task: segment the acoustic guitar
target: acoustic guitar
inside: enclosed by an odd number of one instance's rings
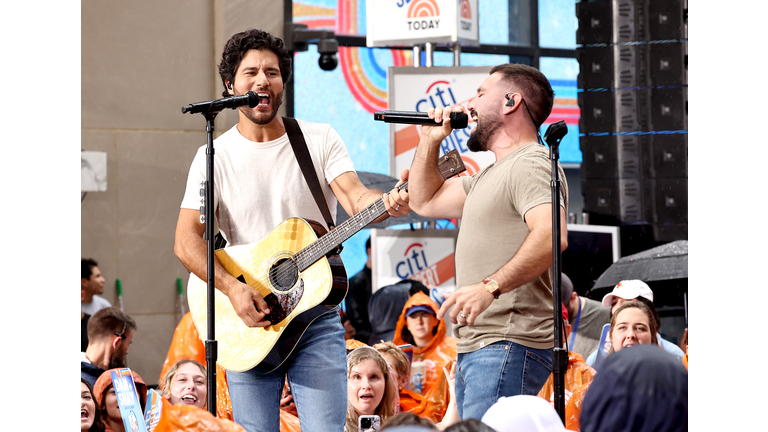
[[[266,237],[257,243],[226,247],[215,252],[216,257],[229,274],[257,290],[268,304],[270,312],[265,318],[272,324],[262,328],[249,328],[236,313],[228,297],[215,289],[215,332],[218,342],[217,364],[226,370],[237,372],[247,371],[258,365],[266,374],[277,368],[288,358],[306,329],[317,317],[340,304],[346,295],[349,281],[337,249],[342,243],[386,212],[384,202],[381,198],[329,232],[320,223],[295,217],[283,221]],[[202,340],[207,340],[207,283],[191,273],[188,284],[188,300],[192,319]],[[456,149],[439,158],[438,168],[443,178],[447,179],[467,170]],[[399,191],[408,187],[406,181],[397,187]]]

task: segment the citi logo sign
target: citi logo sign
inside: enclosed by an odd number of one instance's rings
[[[418,101],[417,102],[415,108],[416,111],[427,111],[431,105],[432,108],[451,106],[457,104],[456,99],[450,87],[450,82],[443,80],[438,80],[429,85],[426,91],[426,96]]]
[[[397,263],[395,267],[395,271],[398,277],[402,279],[406,279],[428,267],[428,265],[422,243],[414,243],[408,247],[404,254],[404,259]]]
[[[442,80],[438,80],[429,85],[426,91],[426,96],[415,103],[415,111],[420,111],[424,112],[430,108],[445,107],[459,104],[458,103],[448,81]],[[470,121],[470,125],[464,129],[454,129],[452,133],[445,138],[441,144],[444,154],[456,148],[461,154],[469,152],[465,142],[469,139],[471,127],[475,126]]]
[[[410,2],[407,14],[407,22],[409,30],[419,30],[438,29],[440,21],[439,17],[440,13],[438,5],[435,0],[416,0],[411,2],[411,0],[400,0],[397,7],[401,7]]]

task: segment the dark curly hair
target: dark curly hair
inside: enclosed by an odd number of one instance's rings
[[[227,85],[227,81],[233,84],[236,71],[247,52],[252,49],[261,50],[269,50],[277,55],[283,84],[288,82],[292,74],[292,55],[285,47],[283,40],[259,29],[250,29],[233,35],[225,45],[222,55],[221,63],[218,66],[219,71],[222,82],[225,88],[222,94],[225,98],[231,95],[226,90]]]

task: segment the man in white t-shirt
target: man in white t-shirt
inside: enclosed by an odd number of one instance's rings
[[[251,29],[233,36],[225,45],[219,70],[224,89],[223,96],[240,96],[252,91],[259,95],[260,101],[256,107],[239,107],[239,123],[215,140],[214,204],[210,207],[229,246],[257,243],[266,237],[278,224],[291,217],[324,221],[297,162],[288,138],[283,120],[277,113],[282,101],[283,86],[291,76],[292,55],[280,39],[260,30]],[[312,321],[286,361],[274,371],[264,370],[258,365],[246,372],[227,372],[234,421],[249,431],[274,431],[279,429],[279,402],[286,375],[292,390],[303,431],[343,430],[346,418],[346,348],[343,337],[345,332],[337,306]],[[377,220],[405,215],[410,211],[407,192],[393,190],[388,194],[365,187],[358,178],[345,146],[338,134],[330,125],[311,123],[297,119],[332,217],[339,203],[352,216],[381,198],[387,213]],[[175,253],[186,267],[202,280],[207,280],[207,244],[203,237],[205,225],[200,222],[200,188],[206,172],[206,145],[199,149],[192,163],[176,229]],[[236,313],[248,327],[264,327],[272,324],[265,319],[269,313],[268,305],[258,291],[236,279],[217,260],[214,264],[215,286],[229,298]]]
[[[99,295],[104,293],[104,288],[105,278],[103,277],[96,261],[92,259],[84,258],[81,261],[81,289],[84,293],[81,303],[81,312],[88,315],[92,315],[102,308],[111,306],[110,302]]]

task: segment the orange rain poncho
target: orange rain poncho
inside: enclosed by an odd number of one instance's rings
[[[447,379],[443,373],[440,373],[436,384],[423,396],[406,388],[399,389],[400,403],[401,411],[406,411],[431,420],[436,423],[441,422],[445,414],[449,400],[449,391]]]
[[[596,371],[586,363],[581,355],[575,352],[569,351],[569,362],[565,374],[565,426],[568,431],[579,431],[579,422],[581,409],[584,396],[596,375]],[[554,405],[554,378],[552,373],[550,375],[538,395],[538,396],[548,401]]]
[[[438,387],[443,373],[443,367],[447,366],[451,360],[455,359],[457,355],[456,343],[458,339],[446,335],[446,325],[443,320],[439,320],[436,333],[428,345],[421,347],[413,346],[413,362],[420,361],[426,363],[426,381],[422,394],[429,397],[434,403],[442,403],[443,408],[439,414],[440,420],[449,401],[449,390],[447,385],[443,386],[442,395],[432,392],[433,388]],[[439,309],[436,303],[422,292],[416,292],[406,303],[397,322],[393,342],[398,345],[409,344],[402,337],[403,330],[406,326],[406,313],[412,306],[427,306],[436,314]]]
[[[184,359],[193,359],[206,366],[205,347],[201,340],[192,320],[190,312],[184,315],[176,329],[168,353],[161,370],[159,382],[162,387],[164,377],[168,370],[178,361]],[[216,368],[217,418],[233,420],[231,401],[226,378],[226,371],[217,365]],[[298,417],[280,409],[280,432],[300,432]]]

